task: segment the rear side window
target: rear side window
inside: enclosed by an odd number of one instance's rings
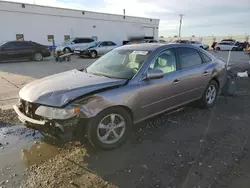
[[[109,46],[109,42],[103,42],[98,46],[102,47],[105,46]]]
[[[113,42],[109,41],[108,44],[108,46],[114,46],[117,45]]]
[[[89,43],[94,41],[94,39],[82,38],[77,40],[80,42],[78,43]]]
[[[34,45],[32,43],[28,42],[21,42],[23,43],[22,46],[25,47],[34,47]]]
[[[15,42],[8,42],[2,46],[4,49],[13,49],[15,45],[14,46]]]
[[[190,48],[178,48],[177,51],[178,49],[178,54],[180,62],[180,65],[182,69],[183,69],[194,66],[202,64],[202,59],[198,52],[194,49]]]
[[[211,62],[212,60],[210,57],[205,54],[201,52],[201,55],[205,63]]]

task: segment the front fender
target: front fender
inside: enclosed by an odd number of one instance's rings
[[[100,112],[105,109],[110,107],[119,105],[120,104],[115,104],[112,102],[108,100],[101,96],[99,96],[93,95],[95,96],[90,96],[77,101],[78,102],[74,102],[74,105],[80,106],[80,112],[79,117],[82,118],[90,118],[94,117]]]

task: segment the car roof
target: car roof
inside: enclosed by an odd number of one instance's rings
[[[34,41],[30,41],[22,40],[23,41],[17,40],[13,40],[11,41],[6,41],[6,43],[11,42],[21,42],[19,43],[24,42],[32,42]]]
[[[126,45],[116,48],[117,49],[129,50],[146,51],[154,51],[161,48],[167,47],[171,48],[178,47],[185,47],[197,49],[201,49],[193,45],[186,44],[180,43],[182,44],[176,43],[165,44],[161,43],[142,43],[137,44],[134,44]]]
[[[135,44],[125,45],[118,48],[116,49],[132,50],[138,50],[149,51],[153,51],[158,48],[162,46],[164,46],[164,44],[156,43],[138,43],[140,44]]]

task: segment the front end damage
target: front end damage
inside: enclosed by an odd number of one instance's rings
[[[77,135],[77,131],[80,123],[81,125],[85,121],[81,118],[79,118],[78,114],[71,118],[67,119],[56,119],[48,118],[40,116],[35,113],[39,106],[41,106],[41,105],[33,103],[28,102],[20,99],[18,104],[13,106],[14,109],[17,114],[20,121],[28,128],[30,128],[36,130],[40,132],[44,135],[49,135],[61,140],[70,141],[74,139]]]

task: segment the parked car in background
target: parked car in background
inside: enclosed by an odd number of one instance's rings
[[[224,41],[226,42],[220,42],[215,45],[215,49],[218,51],[221,51],[219,50],[224,51],[236,51],[238,47],[239,46],[235,45],[235,42],[230,42]]]
[[[241,42],[237,41],[237,43],[236,41],[234,45],[238,47],[234,50],[237,51],[244,51],[242,50],[246,48],[246,43],[245,42]]]
[[[210,46],[199,41],[191,41],[190,40],[191,44],[204,49],[207,50],[209,47]]]
[[[137,40],[128,42],[127,44],[135,44],[148,43],[161,43],[157,40],[151,39],[144,39],[142,40]]]
[[[237,41],[233,39],[224,39],[219,42],[230,42],[235,43]]]
[[[177,43],[186,44],[190,44],[192,43],[188,40],[177,40],[175,41],[171,42],[173,43]]]
[[[44,57],[48,57],[51,56],[51,53],[47,46],[42,45],[32,41],[10,41],[8,42],[4,42],[0,43],[0,62],[13,61],[33,60],[38,61],[42,61]]]
[[[164,44],[170,43],[168,41],[161,39],[159,39],[158,42],[161,43],[166,43]]]
[[[62,43],[61,45],[57,46],[56,51],[58,53],[65,52],[63,53],[74,52],[75,49],[78,48],[82,47],[89,43],[95,42],[95,40],[91,38],[87,38],[75,37],[77,38],[72,38]]]
[[[96,43],[91,46],[85,46],[81,48],[76,48],[74,52],[75,54],[81,56],[79,57],[83,57],[87,56],[92,58],[96,58],[97,57],[105,54],[117,47],[117,44],[111,41],[100,41],[98,42],[94,42]]]
[[[154,39],[144,39],[139,43],[159,43],[159,41]]]
[[[28,127],[60,137],[73,133],[77,133],[83,138],[85,133],[90,143],[94,146],[105,149],[114,149],[123,143],[129,135],[133,125],[140,122],[162,113],[170,111],[197,100],[202,107],[209,108],[214,107],[219,92],[225,83],[227,76],[226,64],[206,51],[193,45],[177,44],[138,44],[134,45],[124,45],[113,50],[101,57],[85,69],[79,70],[75,69],[57,74],[34,81],[28,84],[21,89],[19,93],[20,99],[18,104],[13,107],[21,121]]]

